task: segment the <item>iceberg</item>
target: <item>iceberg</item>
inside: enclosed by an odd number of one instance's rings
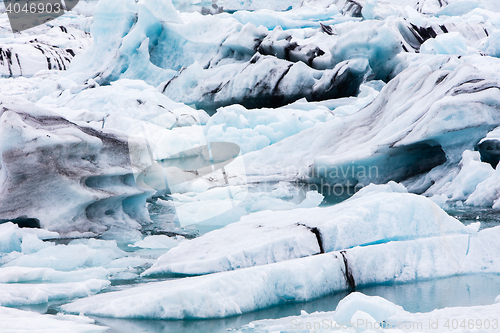
[[[481,230],[467,228],[439,209],[430,199],[406,193],[403,186],[392,183],[384,186],[369,186],[342,204],[337,205],[339,211],[344,209],[354,215],[329,214],[339,218],[345,224],[337,223],[340,244],[334,244],[334,240],[324,236],[324,251],[320,250],[316,234],[287,220],[265,224],[250,215],[247,219],[193,240],[185,241],[160,258],[155,266],[144,274],[176,271],[184,274],[203,273],[211,274],[151,283],[121,291],[111,292],[78,300],[62,306],[63,311],[119,318],[189,319],[200,318],[218,318],[236,315],[289,301],[302,302],[340,291],[368,285],[387,283],[399,283],[446,277],[464,274],[500,272],[499,249],[495,243],[500,227]],[[406,198],[429,206],[416,208],[407,228],[397,229],[398,223],[405,220],[395,211],[384,213],[383,202],[390,208]],[[392,232],[378,238],[376,229],[370,228],[370,220],[356,222],[356,214],[352,208],[355,203],[365,217],[380,218],[379,223],[372,223],[371,227],[384,226],[380,231]],[[248,228],[224,235],[227,229],[238,228],[239,224]],[[317,226],[328,236],[328,222]],[[246,235],[243,241],[235,242],[233,237],[238,234]],[[296,210],[293,215],[300,219],[301,211]],[[392,215],[395,222],[388,226]],[[416,225],[410,225],[416,219],[420,222]],[[263,219],[264,213],[254,214]],[[407,214],[407,210],[400,209],[401,214]],[[434,214],[435,220],[429,216],[424,213]],[[235,267],[228,266],[233,260]],[[252,232],[259,237],[249,236]],[[360,235],[367,231],[365,238]],[[246,252],[240,251],[246,246]]]
[[[485,138],[482,139],[478,144],[478,149],[481,156],[481,161],[488,163],[495,169],[500,159],[500,128],[496,128],[488,133]]]
[[[110,241],[91,239],[77,239],[72,241],[67,245],[54,245],[42,248],[33,253],[23,254],[3,265],[3,267],[19,266],[22,267],[42,267],[51,268],[60,271],[70,272],[80,268],[84,268],[105,266],[116,260],[127,256],[127,253],[119,249],[116,241]]]
[[[33,28],[13,34],[4,6],[2,5],[0,20],[0,77],[25,77],[29,78],[41,71],[63,71],[67,70],[74,57],[92,44],[92,37],[88,32],[88,25],[91,20],[89,13],[84,13],[78,10],[88,4],[92,5],[88,0],[81,0],[77,10],[56,18],[47,24],[39,25]]]
[[[232,104],[241,104],[248,108],[271,107],[277,107],[285,105],[304,97],[311,101],[317,101],[342,97],[354,96],[358,94],[360,85],[370,72],[370,67],[365,59],[346,60],[330,70],[320,71],[312,69],[302,62],[293,63],[270,56],[256,54],[246,63],[234,63],[204,70],[198,63],[193,64],[165,84],[162,91],[176,101],[194,105],[198,108],[208,110]]]
[[[309,191],[285,182],[269,186],[270,192],[263,188],[241,185],[231,185],[224,187],[217,186],[201,192],[174,193],[170,195],[171,200],[157,200],[157,204],[170,208],[175,207],[176,216],[181,226],[193,225],[218,228],[237,221],[243,216],[255,212],[266,210],[280,211],[301,208],[311,208],[319,206],[323,202],[324,196],[315,190]],[[200,180],[194,183],[192,188],[206,187],[210,186],[206,181]]]
[[[464,150],[474,150],[475,145],[500,123],[496,110],[500,102],[496,93],[498,83],[495,78],[490,79],[487,73],[481,72],[469,65],[460,65],[451,70],[435,70],[426,65],[405,70],[386,85],[372,103],[354,114],[332,120],[302,131],[275,144],[245,155],[246,174],[265,179],[298,179],[335,186],[365,186],[371,183],[385,183],[391,180],[400,182],[407,180],[408,189],[413,192],[423,193],[448,172],[450,168],[457,168]],[[282,154],[283,151],[294,151],[293,155]]]
[[[60,25],[52,27],[39,27],[35,28],[41,37],[39,38],[33,38],[33,34],[22,33],[19,38],[0,36],[0,76],[5,77],[13,77],[20,76],[29,77],[43,70],[55,70],[60,71],[68,69],[70,64],[74,57],[91,44],[91,38],[85,31],[69,26]]]
[[[392,282],[399,283],[481,272],[500,273],[499,248],[493,241],[499,236],[500,228],[496,227],[470,235],[463,234],[425,238],[364,246],[265,265],[206,275],[159,282],[154,282],[125,290],[96,295],[63,305],[62,310],[67,312],[118,318],[181,319],[223,318],[268,307],[285,302],[303,302],[343,290],[353,289],[358,286]]]
[[[168,0],[65,0],[65,15],[13,36],[5,7],[0,6],[0,293],[0,329],[12,331],[37,330],[87,332],[108,330],[98,323],[132,323],[126,330],[139,330],[141,318],[151,327],[169,327],[152,319],[182,320],[223,318],[250,313],[224,324],[238,326],[283,310],[249,313],[281,304],[305,302],[338,292],[352,293],[339,303],[336,311],[254,322],[238,329],[242,332],[284,332],[335,331],[335,324],[357,323],[338,331],[361,332],[447,331],[446,327],[434,328],[434,322],[468,317],[475,323],[461,331],[488,330],[476,322],[498,313],[498,304],[475,307],[442,309],[429,313],[410,313],[382,298],[365,296],[355,291],[365,287],[396,284],[487,273],[491,279],[500,274],[500,226],[488,219],[500,209],[500,83],[500,5],[495,0],[306,0],[302,1]],[[79,315],[41,315],[5,307],[18,307]],[[170,327],[220,327],[216,324],[177,322]],[[412,321],[426,323],[421,327],[403,327]],[[94,322],[84,314],[109,318]],[[445,213],[468,215],[459,221]],[[328,327],[313,326],[325,320]]]
[[[387,185],[371,185],[361,190],[348,200],[331,207],[309,208],[273,212],[263,211],[242,217],[240,221],[180,244],[159,258],[157,262],[142,275],[149,275],[172,273],[188,275],[205,274],[267,264],[329,252],[343,250],[357,246],[445,235],[466,233],[463,224],[448,215],[429,199],[413,194],[407,194],[404,186],[392,182]]]
[[[144,223],[150,222],[146,206],[146,199],[151,193],[135,185],[129,156],[127,138],[111,132],[99,131],[73,123],[54,113],[28,102],[14,99],[11,103],[4,102],[0,116],[0,182],[2,189],[0,196],[0,216],[7,221],[18,219],[23,216],[36,222],[38,227],[57,232],[63,236],[80,235],[98,235],[117,227],[128,230],[128,234],[123,234],[125,238],[137,237],[140,221]]]
[[[443,178],[424,193],[443,206],[446,206],[458,202],[471,206],[488,207],[497,207],[498,197],[497,191],[498,185],[498,172],[488,163],[482,162],[480,152],[465,150],[462,159],[459,164],[460,169]]]
[[[75,84],[67,88],[55,97],[51,95],[43,97],[39,102],[70,120],[82,122],[96,129],[109,129],[126,134],[130,134],[139,121],[146,124],[155,125],[162,129],[171,129],[175,127],[198,125],[204,125],[210,117],[202,110],[195,110],[183,104],[174,102],[153,87],[140,80],[120,79],[106,86],[99,86],[95,81],[91,81],[86,85],[79,86]]]
[[[77,286],[84,286],[92,281],[100,281],[102,289],[107,286],[109,281],[132,280],[139,278],[139,274],[154,263],[156,258],[171,247],[176,245],[182,238],[164,240],[168,236],[149,236],[149,238],[135,243],[135,247],[142,246],[146,248],[137,253],[131,249],[131,254],[119,249],[115,240],[78,239],[70,241],[67,245],[62,244],[56,245],[52,242],[42,242],[35,234],[27,232],[23,235],[21,241],[16,236],[17,225],[10,223],[0,224],[1,236],[11,235],[9,239],[16,239],[21,242],[19,247],[10,247],[5,250],[10,252],[0,253],[0,283],[16,284],[21,283],[19,292],[24,292],[22,288],[36,288],[42,288],[41,295],[50,294],[51,291],[44,291],[44,283],[52,284],[56,289],[58,284],[62,287],[54,290],[75,290],[81,294],[83,289]],[[153,244],[150,239],[162,240],[161,246]],[[21,228],[21,233],[28,228]],[[153,252],[147,249],[158,249]],[[38,287],[31,283],[39,283]],[[168,243],[170,247],[164,247]]]
[[[129,244],[129,247],[134,247],[150,249],[170,249],[179,245],[180,242],[184,240],[184,237],[180,236],[177,236],[173,238],[165,235],[154,235],[150,236],[146,236],[143,240],[138,241],[133,244]]]
[[[309,102],[305,99],[301,99],[291,104],[275,109],[264,108],[260,109],[247,109],[240,105],[233,105],[221,108],[211,117],[204,128],[207,140],[212,141],[222,140],[234,143],[239,145],[243,154],[253,151],[261,150],[265,147],[276,143],[303,130],[310,128],[321,122],[326,122],[335,117],[355,113],[373,101],[378,93],[375,85],[363,84],[359,87],[361,91],[358,97],[342,98],[320,102]],[[381,80],[378,84],[384,84]]]
[[[107,269],[103,267],[94,267],[79,269],[72,271],[59,271],[52,268],[40,267],[5,266],[0,268],[0,283],[35,283],[53,283],[76,282],[81,282],[89,280],[105,280],[109,279],[111,272]]]
[[[21,243],[16,233],[18,229],[17,225],[10,222],[6,223],[0,224],[0,253],[7,253],[15,251],[21,252]]]

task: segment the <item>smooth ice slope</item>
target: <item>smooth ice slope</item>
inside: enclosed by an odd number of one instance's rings
[[[387,185],[373,185],[366,187],[347,200],[334,206],[323,208],[309,208],[275,212],[265,211],[242,217],[240,222],[233,223],[224,228],[213,231],[198,238],[184,242],[161,257],[144,275],[164,273],[195,274],[204,274],[278,262],[325,252],[337,251],[361,245],[444,235],[466,233],[464,226],[457,220],[449,216],[428,198],[406,193],[406,188],[393,182]]]

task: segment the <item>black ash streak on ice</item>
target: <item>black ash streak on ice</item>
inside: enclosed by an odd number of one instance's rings
[[[342,256],[343,261],[344,265],[344,269],[343,273],[347,284],[349,288],[349,291],[354,291],[356,286],[354,278],[352,272],[351,268],[349,266],[347,256],[346,258],[347,252],[345,251],[339,251]]]
[[[18,44],[12,44],[0,45],[0,71],[3,71],[2,76],[7,77],[29,76],[40,70],[46,69],[49,70],[57,70],[64,71],[68,69],[70,64],[75,56],[80,51],[76,48],[63,48],[34,38],[24,43]],[[63,35],[58,37],[74,40],[77,38],[63,25],[49,28],[59,30]],[[37,52],[31,53],[20,46],[28,46]],[[44,31],[49,27],[43,26]],[[38,53],[41,57],[37,57],[36,53]]]
[[[305,227],[311,232],[314,234],[317,240],[320,252],[318,253],[321,254],[325,253],[322,236],[320,229],[317,227],[310,227],[305,224],[301,223],[296,223],[297,226],[301,226]]]

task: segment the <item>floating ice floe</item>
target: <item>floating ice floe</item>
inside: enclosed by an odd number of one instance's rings
[[[106,280],[101,280],[92,279],[80,282],[32,284],[22,283],[23,284],[4,283],[0,284],[0,304],[3,306],[15,306],[46,303],[50,301],[71,299],[79,297],[86,297],[94,294],[109,286],[110,282]]]
[[[107,241],[92,239],[73,240],[67,245],[54,245],[43,248],[33,253],[23,254],[11,261],[5,264],[4,267],[14,266],[31,267],[41,267],[52,268],[61,271],[72,271],[81,268],[96,267],[108,265],[114,260],[124,257],[126,253],[118,248],[115,241]]]
[[[160,199],[155,203],[167,207],[175,207],[176,216],[181,226],[193,224],[203,226],[221,227],[237,221],[243,216],[247,214],[264,210],[280,211],[301,208],[311,208],[319,206],[325,197],[316,191],[305,191],[299,187],[283,182],[270,187],[270,191],[256,187],[256,191],[246,185],[232,185],[221,187],[208,188],[210,184],[202,179],[192,184],[194,189],[202,189],[198,192],[176,193],[170,195],[171,200],[167,201]]]
[[[61,315],[44,315],[33,312],[9,308],[0,306],[0,319],[2,323],[2,330],[9,332],[40,332],[41,329],[56,333],[86,333],[103,332],[109,329],[106,327],[95,325],[95,321],[89,318],[83,316]]]
[[[263,211],[242,217],[240,222],[233,223],[224,228],[213,231],[198,238],[184,242],[161,257],[144,275],[167,273],[192,274],[204,274],[278,262],[328,252],[343,250],[356,246],[445,235],[466,233],[463,224],[449,216],[430,200],[424,197],[406,193],[406,188],[392,182],[387,185],[366,187],[347,200],[334,206],[322,208],[309,208],[275,212]]]
[[[486,229],[474,235],[464,234],[425,238],[365,246],[270,264],[231,271],[168,281],[151,283],[121,291],[105,293],[78,300],[62,306],[63,311],[119,318],[192,319],[228,317],[290,301],[302,302],[358,286],[394,282],[405,282],[439,278],[463,274],[500,271],[499,251],[496,240],[499,236],[500,228],[496,228]]]
[[[26,228],[20,229],[12,223],[5,223],[0,225],[0,242],[3,251],[8,253],[0,253],[0,306],[19,306],[45,303],[55,301],[63,301],[80,297],[86,297],[106,289],[112,281],[121,280],[133,280],[139,278],[140,272],[151,266],[154,261],[150,256],[157,256],[165,251],[158,253],[145,253],[144,258],[132,253],[126,253],[118,248],[115,241],[108,241],[91,239],[85,240],[75,240],[66,245],[56,245],[50,242],[43,242]],[[15,230],[24,230],[24,235],[20,244],[14,242],[18,239]],[[8,249],[5,245],[5,240],[16,243]],[[163,236],[151,236],[152,239],[161,238],[164,244]],[[159,248],[154,246],[149,241],[149,248]]]

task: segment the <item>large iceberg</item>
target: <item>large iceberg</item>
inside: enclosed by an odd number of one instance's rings
[[[409,190],[422,193],[453,167],[457,168],[464,150],[473,150],[475,145],[500,123],[497,110],[499,103],[498,82],[470,65],[457,65],[452,69],[433,69],[429,66],[412,67],[404,71],[386,85],[371,104],[354,114],[317,125],[259,151],[245,154],[247,174],[286,179],[306,179],[312,182],[324,182],[334,185],[344,186],[367,185],[371,183],[384,183],[390,180],[400,181],[409,180]],[[278,153],[293,150],[293,155]],[[424,173],[425,177],[414,177]]]
[[[387,185],[366,187],[347,200],[332,207],[310,208],[274,212],[264,211],[244,216],[240,221],[181,244],[161,257],[144,275],[164,273],[193,274],[204,274],[278,262],[328,252],[343,250],[357,246],[453,234],[466,233],[463,224],[448,215],[429,199],[413,194],[408,194],[403,186],[392,182]]]

